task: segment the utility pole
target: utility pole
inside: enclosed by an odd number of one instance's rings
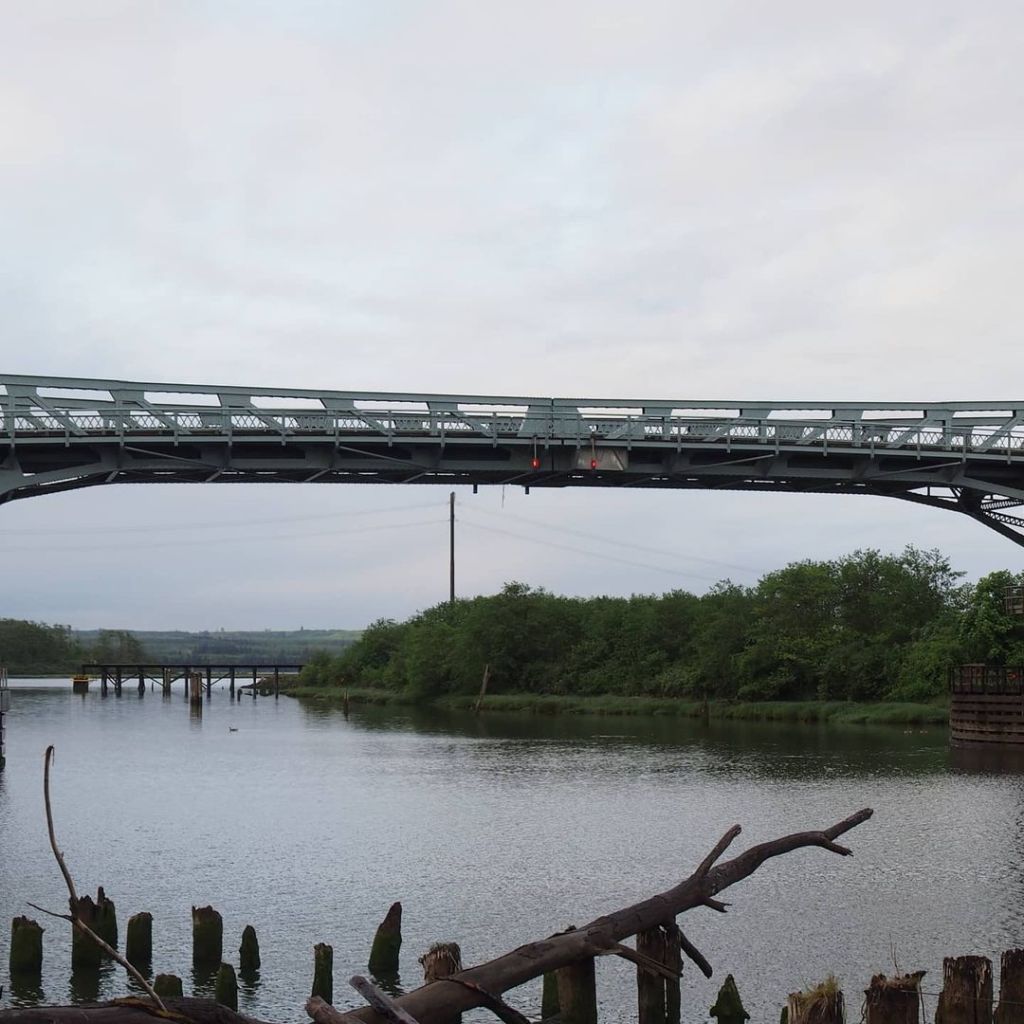
[[[450,528],[450,595],[449,599],[450,603],[454,603],[455,599],[455,492],[450,492],[450,520],[449,524]]]

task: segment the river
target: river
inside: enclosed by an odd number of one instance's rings
[[[712,982],[687,964],[683,988],[683,1019],[703,1022],[725,973],[732,972],[753,1020],[775,1020],[788,992],[836,972],[855,1020],[870,975],[900,969],[926,969],[925,991],[939,990],[943,955],[980,952],[997,959],[1004,948],[1024,944],[1024,777],[1020,764],[950,753],[943,730],[681,721],[665,719],[447,714],[406,709],[357,708],[350,716],[283,697],[234,702],[218,687],[196,719],[179,691],[169,699],[125,685],[124,696],[72,695],[67,681],[14,681],[6,770],[0,773],[0,923],[29,910],[26,900],[63,911],[67,897],[47,843],[42,798],[42,752],[48,743],[57,746],[53,783],[57,836],[81,893],[102,885],[117,904],[121,935],[131,912],[154,913],[154,968],[179,974],[191,988],[190,905],[212,904],[224,914],[226,956],[234,961],[243,925],[255,925],[264,958],[259,982],[240,991],[240,1010],[273,1021],[301,1021],[312,977],[312,945],[321,941],[334,945],[336,1005],[360,1004],[344,980],[364,970],[372,933],[393,899],[404,903],[402,982],[412,988],[420,976],[417,958],[433,940],[458,940],[467,966],[671,886],[691,871],[730,824],[744,825],[734,850],[791,831],[828,825],[867,805],[876,816],[847,836],[853,858],[807,849],[773,861],[728,893],[729,914],[691,910],[680,925],[716,968]],[[42,992],[6,989],[1,1005],[66,1001],[98,994],[71,982],[69,928],[47,920]],[[607,956],[597,964],[602,1022],[635,1020],[633,967]],[[540,983],[510,993],[510,1001],[532,1015],[539,1010]],[[124,991],[121,969],[105,968],[97,993],[104,997]],[[0,979],[6,983],[9,932],[0,925]]]

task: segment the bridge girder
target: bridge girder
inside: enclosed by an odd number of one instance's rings
[[[810,403],[651,401],[394,394],[239,388],[0,375],[0,503],[72,489],[118,483],[240,483],[244,482],[514,484],[530,487],[624,487],[648,489],[723,489],[881,495],[963,513],[1019,544],[1024,544],[1024,519],[1005,510],[1024,502],[1024,403]]]

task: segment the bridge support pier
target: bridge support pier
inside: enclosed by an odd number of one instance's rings
[[[206,693],[207,697],[211,696],[212,690],[212,668],[208,666],[206,670]]]
[[[138,674],[138,693],[140,697],[145,695],[145,675],[141,667]]]
[[[280,672],[279,667],[275,666],[274,671],[274,694],[276,700],[279,695],[279,678]]]
[[[101,672],[101,696],[106,696],[108,687],[108,670],[104,667]]]
[[[229,692],[232,699],[234,699],[235,693],[235,669],[232,665],[229,670]]]

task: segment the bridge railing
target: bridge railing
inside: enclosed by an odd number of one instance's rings
[[[0,375],[0,435],[16,443],[62,439],[69,444],[94,438],[180,438],[212,436],[285,439],[295,437],[463,438],[589,444],[593,441],[628,445],[634,442],[678,444],[705,443],[808,447],[848,446],[860,449],[920,449],[1007,454],[1024,451],[1024,403],[866,404],[849,403],[746,403],[610,400],[270,390]]]
[[[767,445],[837,445],[864,448],[918,448],[984,452],[1018,452],[1024,449],[1024,426],[952,426],[833,420],[828,421],[726,418],[691,419],[682,417],[632,416],[594,418],[581,415],[538,417],[523,416],[459,417],[431,412],[416,416],[376,411],[371,415],[319,413],[245,413],[215,410],[162,410],[159,414],[135,409],[116,409],[89,413],[71,410],[57,414],[47,410],[0,412],[0,434],[18,441],[123,437],[269,436],[277,439],[292,436],[466,437],[498,439],[535,439],[541,442],[656,442],[730,442]]]

